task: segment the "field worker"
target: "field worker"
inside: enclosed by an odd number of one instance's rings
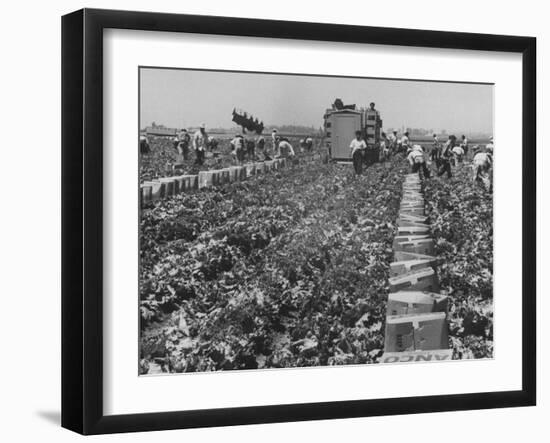
[[[244,148],[244,140],[242,135],[240,134],[236,134],[234,138],[232,139],[230,143],[231,147],[231,154],[234,155],[238,164],[242,164],[244,160],[245,149]]]
[[[206,126],[203,122],[195,133],[193,137],[193,147],[195,151],[196,155],[196,164],[201,165],[204,163],[205,154],[208,144],[208,136],[206,132]]]
[[[453,152],[452,150],[454,147],[456,142],[456,138],[454,135],[450,135],[442,150],[441,154],[439,171],[437,176],[441,176],[446,173],[448,178],[452,178],[451,164],[451,160],[453,156]]]
[[[439,165],[439,161],[441,154],[441,144],[438,139],[437,134],[433,134],[432,148],[431,151],[430,155],[430,159],[435,162],[438,167]]]
[[[367,146],[366,142],[362,139],[362,135],[361,131],[356,131],[355,134],[356,138],[351,141],[350,146],[350,155],[353,161],[353,165],[356,175],[361,175],[365,150],[366,150]]]
[[[409,136],[409,132],[407,131],[405,131],[400,141],[401,149],[402,150],[406,152],[408,151],[410,142]]]
[[[180,157],[184,160],[188,159],[189,150],[189,146],[191,138],[187,130],[183,128],[176,136],[176,143],[177,141],[176,149]]]
[[[275,130],[274,128],[271,134],[272,144],[273,149],[274,153],[277,149],[278,143],[278,136],[276,128]]]
[[[308,152],[312,151],[313,145],[313,141],[312,137],[308,136],[305,139],[305,147]]]
[[[142,155],[149,154],[150,152],[150,147],[148,137],[142,134],[141,134],[139,139],[140,153]]]
[[[472,166],[474,174],[474,182],[478,182],[482,184],[485,188],[489,190],[491,186],[490,182],[490,178],[489,171],[492,165],[493,160],[491,155],[486,152],[482,152],[479,147],[474,147],[474,155],[472,163]]]
[[[255,144],[256,142],[256,148],[258,153],[262,153],[265,159],[266,160],[270,160],[269,156],[266,151],[265,148],[265,140],[264,136],[260,134],[257,138]]]
[[[213,137],[210,137],[209,135],[207,145],[210,150],[212,150],[212,151],[217,149],[219,144],[219,140]]]
[[[244,145],[246,149],[246,153],[248,160],[255,160],[256,156],[255,151],[255,141],[250,139],[244,139]]]
[[[397,140],[398,142],[397,131],[395,130],[388,136],[390,150],[392,154],[398,153],[397,152]]]
[[[284,158],[293,157],[295,156],[295,152],[292,146],[288,140],[289,139],[283,138],[277,138],[278,142],[278,157]]]
[[[425,178],[430,178],[430,172],[427,167],[423,148],[419,145],[413,145],[408,154],[407,159],[411,167],[411,172],[414,173],[418,172],[420,176],[421,169]]]
[[[386,161],[389,159],[390,155],[390,142],[385,132],[382,132],[381,135],[380,147],[383,159]]]
[[[454,155],[454,160],[455,158],[457,163],[462,163],[465,153],[464,148],[463,150],[462,146],[454,146],[452,149],[452,151]]]
[[[489,142],[486,146],[486,150],[488,153],[492,155],[494,150],[493,137],[491,136],[489,140]]]
[[[464,155],[467,156],[469,147],[468,144],[468,140],[465,135],[462,135],[461,138],[461,142],[460,146],[464,151]]]

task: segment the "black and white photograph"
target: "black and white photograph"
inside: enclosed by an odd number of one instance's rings
[[[344,365],[446,362],[494,358],[493,315],[493,250],[494,84],[415,79],[350,77],[140,66],[139,77],[139,375]]]

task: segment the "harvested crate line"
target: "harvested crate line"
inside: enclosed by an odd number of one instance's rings
[[[141,207],[150,202],[172,197],[181,193],[208,188],[219,185],[233,183],[247,180],[249,177],[279,170],[286,167],[289,162],[287,159],[282,158],[267,161],[247,163],[241,166],[234,166],[227,168],[199,171],[198,174],[167,177],[163,177],[155,180],[147,181],[141,184],[139,196]],[[295,159],[293,164],[308,163],[320,160],[321,155],[313,155]]]
[[[439,293],[439,283],[435,271],[438,261],[434,254],[434,244],[426,218],[420,180],[417,174],[405,175],[403,199],[400,206],[397,234],[394,239],[394,261],[390,266],[389,284],[390,288],[386,310],[386,321],[384,345],[384,353],[380,359],[380,363],[398,363],[451,360],[453,351],[448,347],[448,333],[449,327],[447,317],[448,296]]]

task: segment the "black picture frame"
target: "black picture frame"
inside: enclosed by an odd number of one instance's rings
[[[62,22],[62,426],[83,434],[94,434],[325,419],[525,406],[536,405],[536,116],[536,38],[525,37],[401,29],[174,14],[84,9],[63,16]],[[103,412],[102,274],[103,258],[103,183],[103,122],[103,30],[107,28],[325,41],[522,53],[523,78],[522,117],[523,248],[522,253],[522,389],[515,391],[414,397],[263,406],[106,416]]]

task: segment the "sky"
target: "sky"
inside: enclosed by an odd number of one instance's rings
[[[140,70],[140,128],[154,123],[176,128],[195,127],[204,122],[209,127],[234,128],[231,120],[233,108],[240,108],[257,117],[267,125],[297,125],[322,127],[324,111],[330,107],[336,98],[341,98],[345,104],[367,105],[374,101],[383,121],[384,128],[420,128],[470,133],[477,132],[492,133],[493,123],[493,85],[359,78],[306,76],[285,74],[274,74],[146,68]]]

